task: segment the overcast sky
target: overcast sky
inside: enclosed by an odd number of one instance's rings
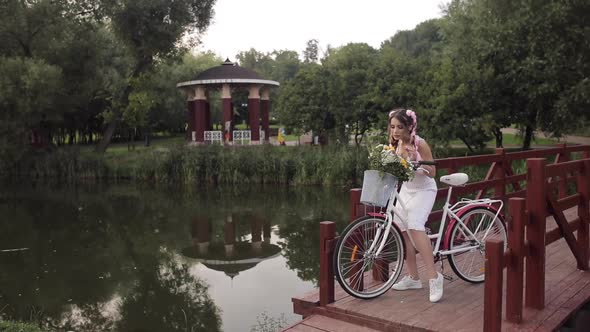
[[[317,39],[322,50],[328,44],[334,47],[342,46],[350,42],[364,42],[376,48],[380,47],[381,42],[391,37],[399,30],[409,30],[425,20],[442,16],[441,5],[447,4],[450,0],[237,0],[217,0],[214,8],[215,12],[213,22],[202,39],[202,43],[197,50],[210,50],[224,58],[228,57],[233,61],[237,53],[252,48],[262,52],[270,52],[274,50],[287,49],[301,53],[305,48],[308,40]]]

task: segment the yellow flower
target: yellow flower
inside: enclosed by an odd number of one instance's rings
[[[409,166],[408,162],[404,159],[402,158],[401,157],[401,162],[403,166],[407,169]]]

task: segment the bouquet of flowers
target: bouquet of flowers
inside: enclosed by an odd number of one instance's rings
[[[372,170],[377,170],[381,172],[389,173],[397,178],[399,182],[404,182],[413,178],[414,174],[411,163],[407,160],[399,156],[395,153],[394,148],[388,145],[378,144],[369,151],[369,168]]]

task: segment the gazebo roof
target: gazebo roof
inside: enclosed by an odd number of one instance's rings
[[[233,84],[255,84],[279,86],[279,82],[264,79],[257,73],[253,70],[238,66],[239,65],[233,63],[227,58],[225,62],[218,66],[207,69],[199,74],[190,81],[177,83],[177,87],[184,87],[196,85],[222,84],[226,83]]]

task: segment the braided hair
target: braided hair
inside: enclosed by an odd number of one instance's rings
[[[394,117],[396,119],[410,131],[410,142],[414,147],[417,152],[416,136],[417,124],[417,117],[415,112],[411,110],[407,109],[397,108],[389,112],[388,123],[388,134],[390,142],[389,143],[396,151],[399,145],[399,140],[395,140],[391,132],[391,121]]]

